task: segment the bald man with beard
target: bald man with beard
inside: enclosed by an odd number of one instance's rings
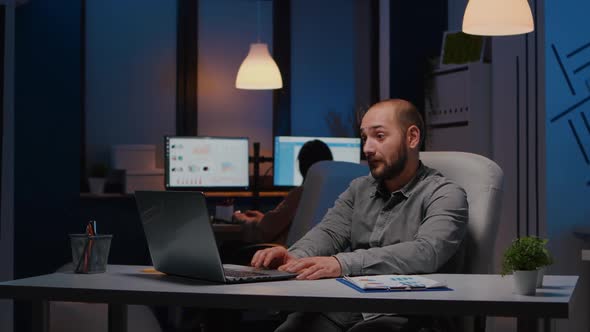
[[[360,129],[364,152],[372,174],[353,180],[347,190],[342,193],[320,223],[290,248],[277,247],[259,251],[253,256],[251,264],[256,267],[273,268],[298,274],[297,279],[308,280],[360,275],[433,273],[442,270],[450,264],[461,264],[457,258],[465,235],[468,218],[468,209],[465,191],[435,170],[423,165],[419,158],[419,149],[424,137],[424,123],[416,107],[405,100],[393,99],[376,103],[363,116]],[[398,331],[417,330],[426,325],[426,317],[405,317],[394,315],[355,313],[311,313],[298,312],[290,314],[277,331]]]

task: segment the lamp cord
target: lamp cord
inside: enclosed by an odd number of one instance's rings
[[[260,25],[261,7],[261,1],[259,0],[257,2],[257,42],[260,43]]]

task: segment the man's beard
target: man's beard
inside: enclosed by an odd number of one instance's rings
[[[408,160],[408,155],[406,147],[404,142],[399,151],[398,158],[396,161],[391,164],[386,165],[380,174],[377,174],[374,168],[371,168],[371,173],[373,177],[377,180],[382,181],[389,180],[398,177],[402,172],[405,168]]]

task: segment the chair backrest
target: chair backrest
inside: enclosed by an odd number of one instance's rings
[[[303,185],[303,192],[296,213],[289,230],[286,245],[290,246],[303,236],[314,226],[319,223],[329,208],[331,208],[340,194],[345,191],[352,180],[358,177],[368,175],[370,170],[367,165],[338,161],[322,161],[316,163],[310,167]]]
[[[459,185],[466,191],[469,208],[469,214],[466,256],[466,270],[470,273],[488,274],[493,272],[493,262],[494,246],[498,229],[503,187],[503,171],[495,162],[485,157],[471,153],[446,151],[444,152],[420,152],[420,158],[425,165],[441,172],[445,177]]]

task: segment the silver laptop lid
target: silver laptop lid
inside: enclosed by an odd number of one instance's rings
[[[156,270],[170,274],[220,282],[225,282],[223,268],[209,216],[204,195],[200,192],[150,191],[136,191],[135,195],[138,208],[153,264]]]

